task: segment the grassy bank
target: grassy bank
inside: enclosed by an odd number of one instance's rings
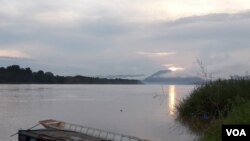
[[[221,124],[243,124],[250,123],[250,80],[243,78],[237,78],[239,79],[221,80],[211,81],[196,87],[192,92],[190,96],[180,102],[181,103],[177,106],[178,116],[178,120],[185,125],[190,128],[190,130],[197,134],[201,136],[200,140],[205,141],[216,141],[221,139]]]

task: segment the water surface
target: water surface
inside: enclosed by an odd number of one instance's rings
[[[48,119],[56,119],[87,126],[119,133],[135,136],[155,141],[190,141],[194,138],[185,128],[174,121],[175,117],[175,106],[179,100],[187,96],[194,86],[178,85],[169,85],[164,86],[156,85],[0,85],[0,140],[7,141],[17,141],[17,136],[10,138],[10,135],[18,131],[20,128],[25,129],[29,128],[36,124],[39,120]]]

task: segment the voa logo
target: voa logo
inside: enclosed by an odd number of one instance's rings
[[[244,129],[238,130],[240,129],[226,129],[226,131],[228,136],[234,135],[232,136],[246,136],[246,133]]]

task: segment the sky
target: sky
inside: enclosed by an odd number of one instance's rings
[[[200,70],[197,60],[200,60],[206,68],[208,73],[211,73],[215,78],[222,77],[228,77],[234,75],[247,75],[250,68],[250,0],[193,0],[191,1],[183,0],[70,0],[0,0],[0,66],[5,66],[17,64],[23,67],[30,67],[34,70],[52,71],[54,74],[65,75],[106,76],[135,77],[146,77],[160,70],[169,69],[173,71],[179,71],[189,75],[197,75]]]

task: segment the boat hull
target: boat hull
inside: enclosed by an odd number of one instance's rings
[[[115,133],[98,129],[93,128],[79,125],[68,123],[65,122],[52,119],[48,119],[50,120],[45,120],[38,122],[45,127],[45,128],[50,129],[64,130],[77,132],[83,134],[90,136],[97,137],[95,138],[100,138],[105,140],[114,141],[150,141],[148,140],[147,140],[131,136]]]

